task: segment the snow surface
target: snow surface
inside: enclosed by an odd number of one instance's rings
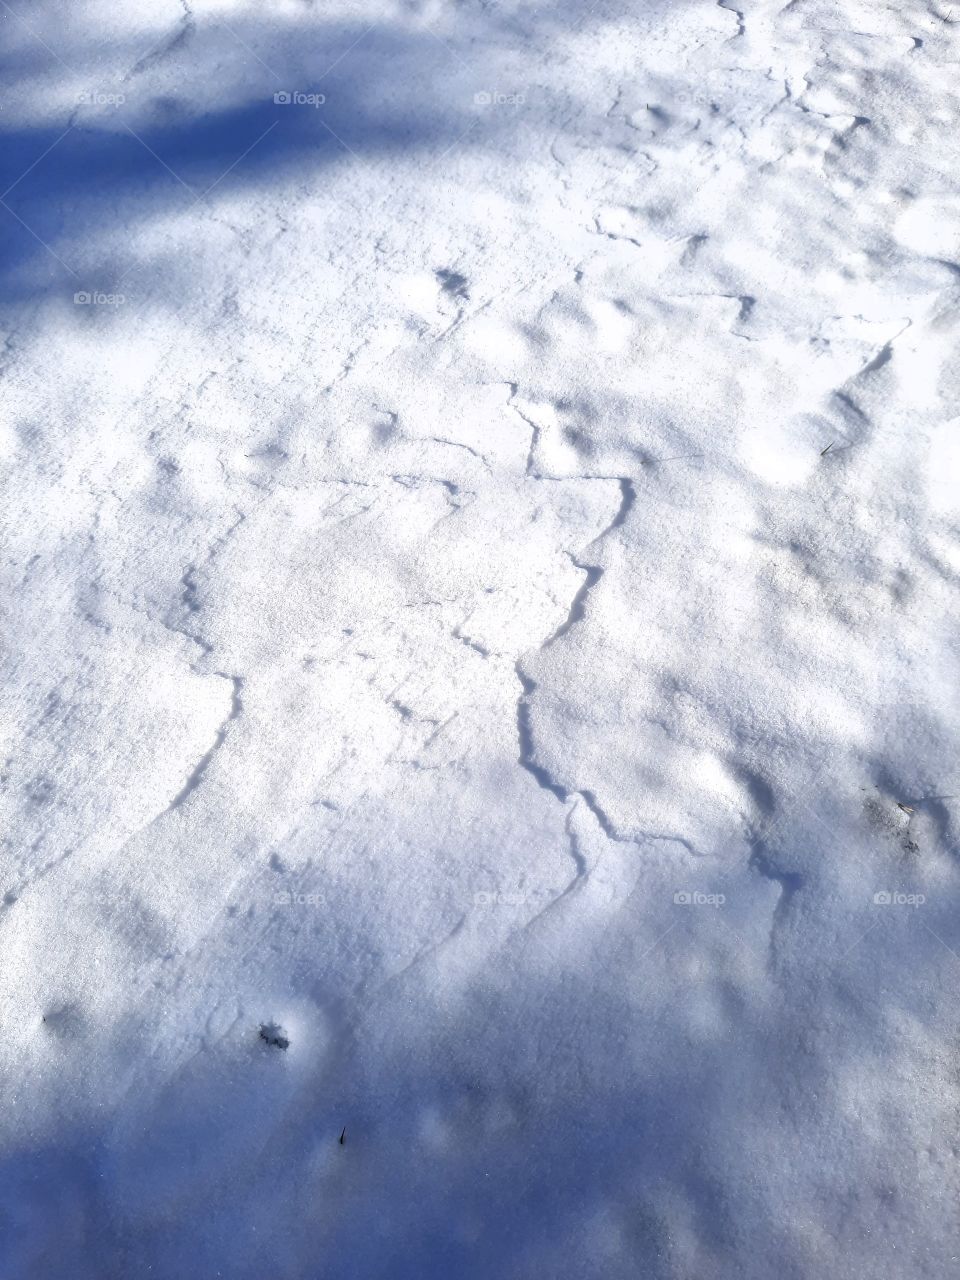
[[[563,0],[538,10],[511,0],[73,0],[0,3],[5,70],[0,105],[0,346],[3,593],[0,1252],[2,1277],[756,1278],[948,1277],[960,1256],[960,931],[957,587],[960,576],[960,11],[943,0]]]

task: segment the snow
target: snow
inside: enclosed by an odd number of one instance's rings
[[[958,696],[960,221],[960,14],[934,0],[883,7],[849,0],[563,0],[539,10],[506,0],[37,1],[0,4],[6,71],[0,106],[0,431],[4,649],[0,737],[0,1078],[0,1270],[5,1277],[651,1277],[944,1277],[958,1255]]]

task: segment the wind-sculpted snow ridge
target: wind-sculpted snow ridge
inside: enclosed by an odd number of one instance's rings
[[[6,72],[0,115],[0,442],[4,644],[0,714],[0,1062],[0,1276],[6,1277],[376,1277],[912,1280],[956,1271],[960,871],[956,612],[960,557],[958,14],[928,0],[684,0],[330,4],[11,0],[1,25]]]

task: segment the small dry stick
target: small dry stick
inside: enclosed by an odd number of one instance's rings
[[[344,1126],[339,1139],[339,1145],[345,1145],[345,1134],[346,1130]]]
[[[831,451],[834,446],[835,442],[831,442],[821,451],[820,456],[822,457]]]

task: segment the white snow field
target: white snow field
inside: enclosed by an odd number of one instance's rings
[[[0,406],[3,687],[0,721],[0,1277],[46,1280],[346,1280],[891,1280],[957,1276],[960,1257],[960,4],[916,0],[561,0],[538,9],[515,0],[0,0]]]

